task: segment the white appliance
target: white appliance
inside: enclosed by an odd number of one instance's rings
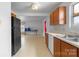
[[[53,56],[54,54],[54,41],[53,36],[49,34],[48,37],[48,48],[52,54]]]

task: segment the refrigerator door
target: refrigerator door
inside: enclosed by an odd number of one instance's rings
[[[12,55],[16,54],[16,52],[20,49],[21,45],[21,33],[20,28],[21,30],[20,25],[20,20],[14,17],[12,19]]]

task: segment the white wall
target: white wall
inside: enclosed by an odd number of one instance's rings
[[[43,34],[43,21],[45,17],[46,16],[26,16],[25,19],[25,24],[26,22],[25,27],[28,28],[29,27],[33,29],[37,29],[38,30],[38,34]]]
[[[11,9],[11,5],[8,1],[7,3],[5,2],[0,2],[0,57],[7,57],[11,56],[11,19],[10,15]]]

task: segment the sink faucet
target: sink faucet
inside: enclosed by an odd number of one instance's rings
[[[67,37],[67,33],[65,31],[65,37]]]

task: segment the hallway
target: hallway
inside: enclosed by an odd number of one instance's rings
[[[35,35],[31,34],[33,35],[28,35],[22,34],[22,40],[21,38],[22,42],[22,45],[20,50],[16,53],[15,57],[51,57],[52,55],[51,54],[46,47],[44,40],[44,38],[40,35]]]

